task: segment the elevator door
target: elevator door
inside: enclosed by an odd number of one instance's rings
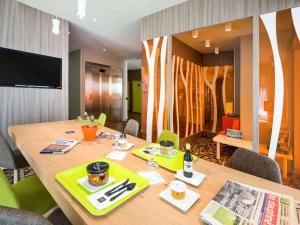
[[[122,74],[120,68],[108,68],[110,67],[100,68],[93,65],[87,66],[85,81],[85,111],[97,117],[102,113],[106,113],[108,121],[121,121],[122,97]]]

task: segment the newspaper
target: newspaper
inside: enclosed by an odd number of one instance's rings
[[[300,201],[295,201],[295,225],[300,225]]]
[[[223,187],[214,198],[201,213],[200,216],[205,223],[213,225],[292,225],[294,221],[294,214],[295,214],[293,197],[287,196],[261,189],[231,181],[227,181]]]
[[[65,153],[69,151],[79,143],[79,141],[77,140],[59,139],[57,139],[53,141],[52,144],[51,144],[41,151],[39,152],[42,154],[61,154]]]

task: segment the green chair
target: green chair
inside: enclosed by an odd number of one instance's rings
[[[101,113],[97,121],[97,124],[101,126],[105,126],[106,118],[106,114],[102,113]]]
[[[162,141],[167,140],[165,141],[170,141],[174,143],[174,149],[179,149],[179,139],[178,135],[171,131],[167,130],[163,130],[159,136],[158,141],[159,144]]]
[[[44,214],[56,206],[56,203],[47,191],[36,175],[34,175],[27,177],[15,184],[11,185],[2,170],[0,170],[0,205],[3,206],[13,208],[26,210],[40,214]]]

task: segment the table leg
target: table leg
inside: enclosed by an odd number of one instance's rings
[[[220,159],[220,143],[216,143],[216,158],[219,159]]]
[[[282,170],[283,168],[282,175],[283,179],[287,179],[287,175],[288,171],[287,173],[288,167],[288,160],[284,158],[283,159],[283,166]]]

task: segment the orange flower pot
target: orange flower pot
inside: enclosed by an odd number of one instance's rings
[[[91,127],[87,125],[83,125],[85,126],[81,126],[85,142],[86,141],[94,141],[96,139],[96,135],[98,128],[98,127],[99,126],[95,125]]]

